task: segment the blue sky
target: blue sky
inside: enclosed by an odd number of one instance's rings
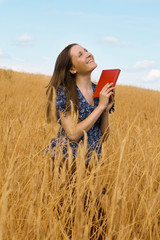
[[[92,75],[93,80],[98,80],[102,69],[121,68],[121,73],[118,82],[120,84],[130,85],[158,90],[160,90],[160,8],[160,0],[94,0],[90,1],[82,0],[77,1],[69,0],[0,0],[0,68],[12,69],[12,70],[52,75],[56,58],[59,53],[66,45],[76,42],[88,49],[94,56],[98,67],[94,71]]]

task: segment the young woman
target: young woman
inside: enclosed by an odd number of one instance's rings
[[[85,131],[87,134],[87,138],[88,150],[86,158],[86,164],[88,164],[90,156],[94,150],[99,154],[101,153],[101,148],[102,138],[107,139],[109,135],[109,112],[114,109],[114,101],[115,91],[111,84],[106,84],[100,92],[99,98],[93,98],[93,94],[97,85],[91,82],[91,72],[97,67],[93,55],[80,45],[76,44],[69,44],[58,56],[53,74],[47,90],[48,99],[47,114],[48,121],[51,121],[51,108],[54,92],[56,92],[56,103],[57,119],[61,126],[61,128],[56,139],[52,139],[51,145],[53,152],[58,141],[63,143],[63,152],[64,156],[67,155],[67,142],[68,140],[73,152],[73,158],[75,159],[79,141],[83,142]],[[75,126],[73,127],[72,110],[79,115]]]

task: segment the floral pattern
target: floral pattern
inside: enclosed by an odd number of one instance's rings
[[[87,133],[88,157],[89,157],[94,149],[99,155],[101,152],[101,130],[100,132],[101,117],[99,117],[99,118]],[[94,106],[90,105],[85,98],[77,86],[77,90],[79,102],[78,112],[79,110],[79,122],[83,121],[83,120],[89,116],[94,109],[98,106],[99,102],[99,98],[94,98]],[[61,126],[61,123],[59,112],[62,111],[65,117],[66,115],[66,97],[65,90],[63,86],[60,86],[57,91],[56,102],[56,107],[58,111],[58,122],[59,122]],[[62,126],[61,127],[58,133],[57,139],[55,139],[55,138],[51,140],[51,148],[54,149],[57,143],[57,142],[61,141],[61,142],[65,143],[63,149],[63,154],[67,154],[67,138],[65,134],[65,132]],[[73,153],[73,158],[74,160],[77,152],[78,143],[81,141],[83,141],[84,137],[81,137],[78,142],[75,142],[69,140],[69,143],[72,149]],[[97,84],[92,83],[93,92],[95,91],[96,85]],[[115,111],[114,110],[114,106],[113,105],[111,110]]]

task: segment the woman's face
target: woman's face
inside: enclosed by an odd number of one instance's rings
[[[92,72],[97,66],[97,64],[95,63],[93,55],[84,48],[82,46],[78,45],[75,45],[71,47],[70,53],[72,61],[72,68],[70,70],[71,73],[76,74],[86,74]]]

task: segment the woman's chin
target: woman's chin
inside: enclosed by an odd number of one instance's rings
[[[92,72],[96,67],[97,69],[97,64],[95,63],[93,67]]]

